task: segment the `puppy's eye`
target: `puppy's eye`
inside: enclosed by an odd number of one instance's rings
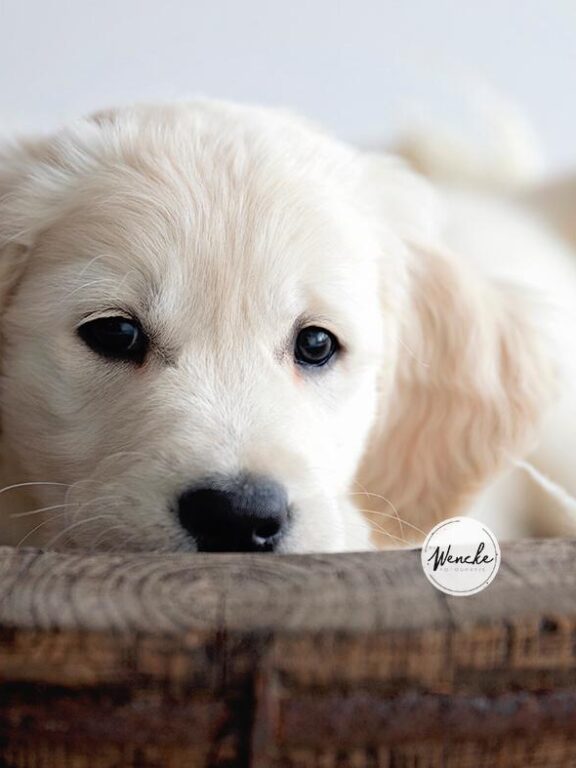
[[[302,365],[315,366],[319,367],[325,365],[337,351],[339,347],[338,339],[328,330],[314,326],[310,326],[303,329],[298,333],[295,344],[295,356],[296,362]]]
[[[94,351],[104,357],[116,360],[130,361],[138,363],[142,363],[146,354],[148,346],[148,339],[137,321],[120,316],[94,319],[85,323],[79,327],[77,332],[82,340]]]

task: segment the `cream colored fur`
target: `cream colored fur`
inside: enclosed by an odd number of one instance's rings
[[[51,137],[15,143],[0,156],[0,247],[2,251],[2,491],[0,495],[1,541],[93,549],[194,550],[195,544],[178,525],[173,505],[180,490],[207,474],[249,471],[270,476],[287,488],[293,519],[282,552],[337,551],[414,543],[440,518],[466,511],[497,476],[541,444],[546,415],[574,385],[569,366],[575,350],[566,322],[576,297],[576,278],[567,247],[512,205],[438,192],[392,157],[363,154],[284,112],[209,102],[119,109],[81,121]],[[154,347],[141,370],[99,359],[75,333],[82,320],[119,311],[137,316],[154,340]],[[292,362],[293,328],[299,317],[328,328],[339,337],[343,350],[331,367],[305,373]]]

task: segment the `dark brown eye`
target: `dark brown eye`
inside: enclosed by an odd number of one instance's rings
[[[93,351],[102,356],[114,360],[129,361],[139,364],[143,362],[148,348],[148,339],[137,321],[120,316],[115,317],[99,318],[85,323],[78,328],[78,335]]]
[[[296,362],[302,365],[319,367],[325,365],[339,349],[339,343],[337,338],[328,330],[314,326],[310,326],[303,329],[298,333],[295,344],[295,358]]]

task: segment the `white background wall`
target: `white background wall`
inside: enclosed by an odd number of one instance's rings
[[[290,106],[322,121],[343,137],[359,141],[387,138],[416,114],[438,116],[450,123],[470,125],[470,97],[486,82],[519,103],[533,122],[553,168],[576,166],[576,0],[203,0],[0,0],[0,125],[4,128],[47,128],[77,114],[110,104],[139,99],[162,99],[198,94]]]

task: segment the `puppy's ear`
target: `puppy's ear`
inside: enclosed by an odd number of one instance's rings
[[[89,158],[84,157],[74,141],[76,132],[72,130],[54,137],[33,137],[23,138],[0,147],[0,294],[7,293],[26,261],[26,257],[41,231],[49,226],[61,212],[65,200],[70,197],[69,193],[77,170],[87,165]],[[79,122],[78,134],[86,128]],[[3,299],[0,295],[0,308]]]
[[[36,162],[40,162],[43,144],[39,142],[25,140],[2,148],[0,152],[0,311],[4,306],[12,289],[25,265],[34,227],[36,217],[32,212],[30,225],[27,221],[27,196],[24,190],[32,184]]]
[[[383,394],[381,418],[359,478],[361,483],[390,502],[401,518],[426,532],[441,519],[464,512],[472,497],[486,482],[531,448],[535,428],[555,393],[555,376],[542,339],[531,321],[532,314],[529,299],[509,286],[493,283],[456,255],[441,248],[407,243],[408,272],[406,302],[402,314],[398,362],[392,387]],[[409,527],[383,526],[381,516],[374,518],[380,528],[385,527],[394,535],[409,538]],[[390,506],[379,510],[390,514]]]
[[[47,138],[25,137],[0,147],[0,249],[9,243],[17,243],[23,246],[31,246],[39,229],[48,224],[53,216],[54,211],[60,202],[62,190],[66,188],[67,177],[73,162],[65,160],[66,154],[60,141]],[[72,151],[69,151],[72,160],[76,159]]]

